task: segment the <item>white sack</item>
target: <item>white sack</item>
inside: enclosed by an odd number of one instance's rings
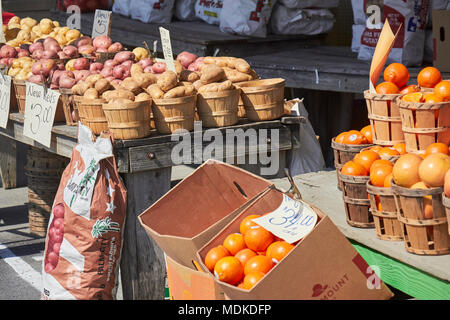
[[[219,0],[197,0],[195,4],[195,13],[197,17],[206,22],[210,24],[214,24],[219,25],[220,23],[220,12],[223,5],[223,1]]]
[[[130,14],[130,4],[131,0],[115,0],[113,5],[112,10],[115,13],[120,14],[128,17]]]
[[[175,0],[131,0],[130,3],[130,14],[133,19],[138,20],[145,23],[170,23],[172,18],[173,13],[173,9]]]
[[[352,39],[351,48],[352,52],[359,52],[359,51],[361,44],[361,36],[365,29],[365,25],[362,25],[356,24],[352,26]]]
[[[189,21],[198,20],[195,13],[195,6],[196,0],[176,0],[174,14],[176,18],[182,21]]]

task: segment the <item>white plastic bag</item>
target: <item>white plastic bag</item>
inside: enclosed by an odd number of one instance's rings
[[[279,0],[280,3],[285,6],[289,8],[333,8],[338,7],[339,3],[339,0]]]
[[[425,40],[425,26],[426,28],[430,0],[406,0],[402,1],[394,0],[384,0],[384,4],[380,4],[379,1],[360,1],[359,10],[365,12],[366,5],[374,3],[381,7],[381,16],[379,21],[375,27],[371,25],[371,20],[366,24],[366,28],[361,38],[361,46],[358,55],[358,59],[368,61],[372,59],[384,21],[387,19],[394,33],[402,26],[389,56],[387,63],[397,62],[409,66],[418,66],[422,65]]]
[[[130,14],[133,19],[138,20],[145,23],[170,23],[172,18],[173,13],[173,9],[175,0],[131,0],[130,3]]]
[[[198,17],[196,17],[195,10],[195,6],[196,0],[176,0],[174,14],[176,18],[182,21],[189,21],[198,20]]]
[[[206,22],[210,24],[214,24],[219,25],[220,23],[220,12],[222,8],[223,4],[223,0],[197,0],[195,4],[195,13],[197,17]]]
[[[365,29],[365,25],[360,25],[356,24],[352,26],[352,39],[351,48],[352,52],[359,52],[360,47],[361,43],[361,36]]]
[[[435,10],[449,10],[450,8],[448,8],[450,5],[450,0],[431,0],[431,8],[430,8],[428,17],[427,26],[428,28],[432,28],[432,11]]]
[[[300,129],[298,133],[298,138],[300,142],[300,148],[295,150],[292,154],[291,163],[290,161],[289,167],[291,175],[293,176],[305,173],[321,171],[325,169],[325,163],[320,144],[317,139],[313,128],[308,118],[308,113],[303,103],[303,99],[298,99],[297,97],[295,105],[291,109],[291,115],[302,116],[307,119],[306,123],[300,125]]]
[[[328,9],[291,9],[277,3],[273,11],[270,25],[272,33],[279,34],[314,35],[329,32],[333,27],[335,21],[334,16]]]
[[[113,5],[112,10],[115,13],[120,14],[128,17],[130,14],[130,4],[131,0],[115,0]]]
[[[220,30],[227,33],[259,37],[266,37],[267,33],[267,24],[270,18],[275,0],[248,0],[244,1],[228,0],[224,0],[222,9],[220,15]]]

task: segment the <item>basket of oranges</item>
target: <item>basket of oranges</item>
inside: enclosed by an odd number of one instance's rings
[[[331,144],[334,154],[334,164],[336,169],[338,181],[338,189],[342,191],[342,185],[339,174],[343,165],[347,162],[353,159],[355,155],[359,153],[361,150],[372,146],[372,131],[370,125],[365,127],[359,131],[355,130],[352,130],[340,133],[337,137],[333,138]]]
[[[450,169],[450,157],[448,153],[448,145],[446,145],[446,153],[436,152],[436,148],[427,148],[424,156],[410,153],[401,156],[394,165],[392,173],[392,187],[396,204],[397,217],[401,224],[406,251],[423,255],[440,255],[450,253],[450,237],[448,233],[448,222],[443,201],[443,196],[445,176]]]

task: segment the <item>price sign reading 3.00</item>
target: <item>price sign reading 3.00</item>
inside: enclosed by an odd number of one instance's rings
[[[48,89],[47,90],[41,85],[28,82],[26,84],[26,99],[24,127],[24,135],[50,148],[51,138],[51,132],[53,125],[58,101],[60,96],[59,92]]]
[[[5,128],[6,128],[9,116],[10,106],[11,84],[11,77],[6,75],[0,75],[0,127]]]
[[[289,243],[293,243],[305,237],[313,229],[317,222],[318,217],[315,211],[308,205],[302,201],[293,199],[283,194],[283,199],[281,204],[277,209],[270,213],[258,218],[251,220],[259,225]]]

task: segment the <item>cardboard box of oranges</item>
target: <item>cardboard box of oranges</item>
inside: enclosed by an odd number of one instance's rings
[[[252,221],[253,217],[274,213],[287,198],[281,191],[275,189],[270,182],[238,168],[218,161],[209,160],[139,216],[139,220],[147,232],[166,253],[170,294],[175,299],[382,299],[389,299],[392,294],[328,217],[318,209],[302,203],[315,213],[317,221],[299,241],[288,243]],[[206,255],[214,248],[213,256],[206,259]],[[244,273],[252,275],[244,283]]]

